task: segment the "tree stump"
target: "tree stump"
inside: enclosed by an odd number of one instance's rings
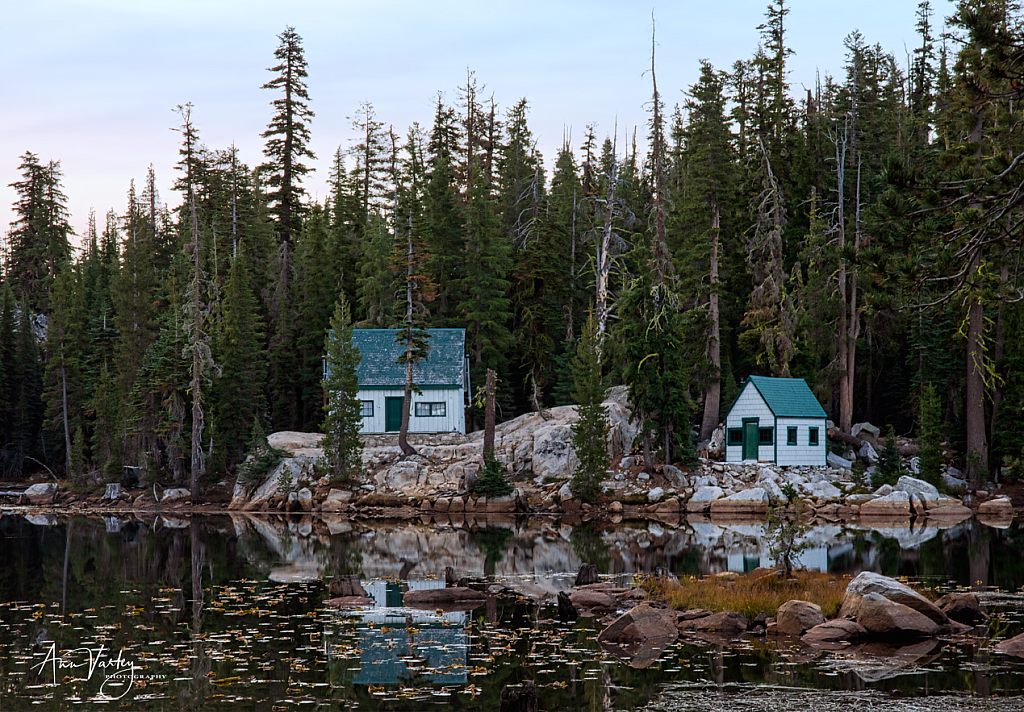
[[[445,581],[446,587],[451,587],[455,585],[458,581],[456,577],[454,569],[450,566],[445,566]]]
[[[587,585],[597,583],[599,579],[596,565],[584,563],[580,565],[574,585],[578,587],[579,586]]]
[[[538,712],[539,703],[535,683],[531,681],[526,681],[521,685],[509,685],[502,690],[500,700],[500,712]]]
[[[558,614],[559,620],[567,622],[577,621],[578,617],[578,613],[569,596],[566,592],[562,591],[558,593]]]

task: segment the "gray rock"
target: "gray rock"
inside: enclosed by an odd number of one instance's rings
[[[571,490],[570,484],[567,482],[559,489],[558,494],[559,499],[562,501],[568,500],[573,498],[573,494]]]
[[[868,465],[875,465],[878,460],[878,455],[875,449],[870,442],[865,441],[862,445],[858,452],[858,457]]]
[[[697,489],[687,503],[686,508],[687,512],[700,512],[705,511],[710,508],[711,504],[724,496],[724,492],[722,488],[715,486],[703,486]]]
[[[878,593],[868,593],[862,596],[856,611],[855,620],[872,634],[886,637],[925,636],[936,636],[942,631],[942,627],[918,611],[907,606],[889,599]]]
[[[649,491],[647,496],[649,502],[655,502],[659,500],[663,497],[665,493],[662,487],[655,487]]]
[[[942,474],[943,481],[947,488],[954,489],[965,489],[967,484],[965,480],[956,478],[948,472]]]
[[[829,453],[827,456],[827,462],[830,466],[842,469],[852,469],[852,461],[841,457],[833,453]]]
[[[25,490],[23,494],[28,499],[31,504],[36,505],[51,503],[57,491],[57,485],[54,483],[41,483],[32,485]]]
[[[312,492],[307,488],[301,488],[296,494],[296,498],[303,511],[311,511],[312,507]]]
[[[801,638],[806,642],[839,642],[864,637],[869,633],[866,629],[854,621],[843,619],[835,619],[816,626],[807,631]]]
[[[871,627],[859,620],[858,613],[863,599],[870,595],[878,595],[888,600],[910,608],[922,615],[937,625],[947,625],[950,621],[949,617],[933,603],[916,591],[894,579],[872,572],[863,572],[850,581],[843,596],[838,617],[855,619],[871,631]]]
[[[759,479],[756,484],[759,487],[765,490],[771,500],[775,501],[788,502],[788,499],[779,486],[774,480]]]
[[[877,439],[880,433],[880,429],[868,422],[854,424],[851,429],[851,435],[871,443],[874,447],[878,445]]]
[[[626,469],[630,468],[635,466],[635,457],[631,456],[626,456],[621,459],[620,463],[620,467]]]
[[[709,452],[712,454],[720,456],[724,451],[725,435],[724,426],[720,426],[713,431],[708,448]]]
[[[767,512],[770,502],[767,492],[762,488],[757,487],[740,491],[734,494],[712,502],[711,507],[712,514],[761,514]]]
[[[895,491],[890,494],[878,497],[861,505],[860,513],[861,517],[908,517],[911,513],[911,498],[906,492]]]
[[[646,603],[642,603],[609,624],[598,636],[598,641],[602,643],[625,644],[633,644],[659,638],[675,639],[678,635],[677,616],[674,611],[654,608]]]
[[[842,492],[838,488],[826,481],[822,481],[802,486],[805,492],[812,496],[822,500],[831,500],[836,499],[842,496]]]
[[[891,485],[886,484],[879,487],[873,494],[879,497],[882,497],[890,495],[894,489]]]
[[[920,472],[920,458],[916,456],[910,458],[908,467],[910,471],[913,475],[918,475]]]
[[[662,473],[671,485],[677,487],[684,487],[688,485],[688,482],[683,472],[674,466],[667,464],[663,468]]]
[[[650,475],[646,472],[642,472],[638,474],[637,479],[640,481],[649,481],[650,479]]]
[[[166,503],[179,502],[190,499],[191,493],[188,489],[182,488],[173,488],[164,491],[159,501],[162,503]]]
[[[926,507],[933,507],[941,498],[937,489],[932,485],[922,480],[904,475],[900,477],[894,489],[896,491],[902,491],[915,496],[919,497]]]
[[[790,600],[780,606],[777,611],[776,618],[777,632],[784,635],[800,636],[809,630],[825,622],[825,618],[821,609],[816,603],[798,600]]]

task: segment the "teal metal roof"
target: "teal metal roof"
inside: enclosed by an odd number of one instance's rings
[[[777,378],[757,376],[749,376],[747,382],[752,383],[776,417],[827,418],[826,413],[803,378]]]
[[[405,366],[397,363],[405,348],[403,344],[395,341],[399,330],[389,329],[353,329],[352,334],[353,345],[358,348],[361,359],[356,371],[360,388],[403,388],[405,383]],[[428,343],[430,350],[426,359],[415,364],[413,378],[415,385],[422,387],[463,387],[465,355],[465,329],[430,329]]]

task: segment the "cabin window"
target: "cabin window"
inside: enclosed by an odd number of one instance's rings
[[[365,418],[374,416],[374,402],[371,400],[360,400],[361,410],[361,417]]]
[[[797,445],[797,427],[787,427],[787,445],[792,446]]]
[[[446,404],[443,402],[438,402],[424,403],[420,402],[415,404],[415,415],[418,417],[442,417],[446,416]]]
[[[728,431],[728,439],[727,444],[731,446],[741,445],[743,440],[742,432],[742,428],[730,428]]]
[[[774,437],[774,428],[759,428],[758,435],[758,441],[759,445],[772,445],[774,442],[773,435]]]
[[[819,444],[818,435],[819,429],[816,427],[810,427],[809,430],[809,446],[816,446]]]

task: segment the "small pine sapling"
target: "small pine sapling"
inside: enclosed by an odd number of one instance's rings
[[[352,344],[352,326],[350,308],[343,295],[337,302],[325,343],[325,372],[322,384],[326,394],[323,447],[328,475],[332,482],[349,482],[360,472],[362,461],[362,443],[359,433],[362,421],[361,405],[358,399],[358,378],[356,369],[361,359],[358,349]]]
[[[603,405],[606,389],[601,369],[600,339],[595,320],[592,313],[588,320],[571,367],[575,388],[573,394],[577,404],[578,421],[571,426],[578,464],[573,474],[570,487],[575,496],[585,502],[593,502],[601,492],[601,485],[608,468],[607,438],[609,429],[607,407]]]
[[[244,484],[263,480],[266,476],[288,453],[270,446],[268,439],[257,417],[254,421],[250,438],[248,454],[246,458],[237,468],[237,478],[239,483]]]
[[[477,493],[490,498],[495,497],[501,497],[511,494],[514,488],[506,476],[504,470],[504,465],[496,458],[492,449],[485,455],[484,464],[481,469],[474,488]]]
[[[876,487],[886,484],[895,485],[904,472],[893,426],[890,424],[887,430],[886,443],[879,455],[874,478],[872,484]]]
[[[767,517],[766,540],[770,554],[787,580],[791,577],[793,568],[802,552],[810,546],[804,539],[809,527],[799,521],[804,507],[801,500],[793,485],[786,483],[781,488],[784,495],[795,507],[795,513],[789,511],[785,503],[781,498],[770,505]]]

